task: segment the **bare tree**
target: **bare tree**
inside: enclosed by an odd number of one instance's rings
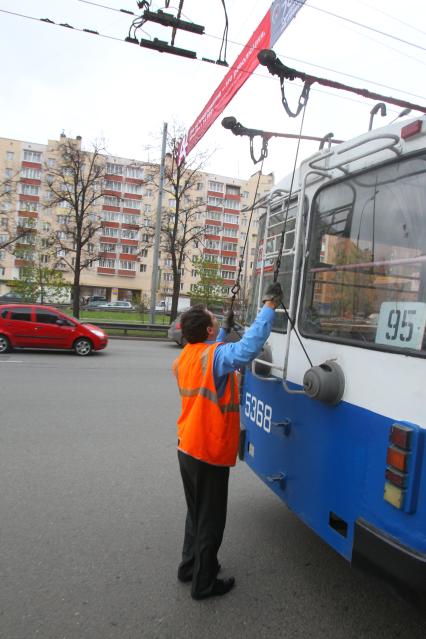
[[[16,188],[20,175],[16,173],[0,181],[0,249],[5,249],[12,250],[13,246],[23,238],[33,232],[33,224],[23,225],[20,221],[15,219],[15,214],[12,209],[12,205],[16,192]],[[3,234],[7,236],[3,239]]]
[[[205,233],[204,224],[200,223],[199,214],[204,210],[206,202],[194,195],[194,190],[201,179],[201,171],[207,160],[206,154],[194,156],[192,160],[179,164],[176,159],[181,132],[175,128],[174,132],[167,138],[167,151],[164,174],[163,201],[167,203],[163,207],[161,219],[161,236],[160,245],[162,253],[170,257],[173,277],[173,290],[170,316],[172,321],[177,315],[182,270],[186,261],[190,259],[191,250],[203,241]],[[158,176],[154,174],[154,182]]]
[[[73,315],[78,318],[80,313],[80,286],[81,272],[100,259],[100,255],[94,251],[94,240],[102,226],[101,216],[97,212],[99,201],[103,196],[104,182],[106,168],[105,159],[98,144],[94,144],[90,152],[81,149],[79,140],[66,139],[58,145],[59,159],[54,167],[46,167],[48,199],[44,206],[51,208],[61,206],[68,212],[62,216],[61,224],[51,237],[52,245],[56,247],[58,261],[66,265],[73,273]]]

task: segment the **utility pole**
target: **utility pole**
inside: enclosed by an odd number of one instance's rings
[[[165,161],[167,134],[167,125],[166,121],[163,125],[163,130],[162,147],[160,165],[159,185],[157,205],[155,231],[153,253],[153,259],[151,283],[151,292],[150,307],[151,323],[155,324],[156,291],[157,293],[158,266],[160,237],[161,233],[161,222],[162,202],[164,177]]]

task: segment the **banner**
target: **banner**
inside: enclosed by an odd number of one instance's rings
[[[306,0],[274,0],[269,9],[246,45],[200,114],[185,135],[180,144],[178,154],[178,164],[182,162],[216,120],[258,65],[257,55],[260,50],[272,48],[285,29],[303,5]]]

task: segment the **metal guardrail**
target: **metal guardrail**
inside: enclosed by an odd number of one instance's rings
[[[147,331],[157,333],[167,333],[170,325],[166,324],[141,324],[116,321],[117,322],[95,320],[91,320],[88,318],[79,319],[83,323],[91,324],[107,330],[110,329],[119,329],[124,331],[124,335],[128,335],[128,332],[137,331]]]

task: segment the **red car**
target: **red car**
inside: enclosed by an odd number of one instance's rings
[[[102,350],[107,346],[108,337],[102,329],[90,324],[83,324],[52,307],[32,304],[9,304],[0,306],[0,354],[15,348],[63,349],[74,350],[77,355],[86,356],[94,350]]]

